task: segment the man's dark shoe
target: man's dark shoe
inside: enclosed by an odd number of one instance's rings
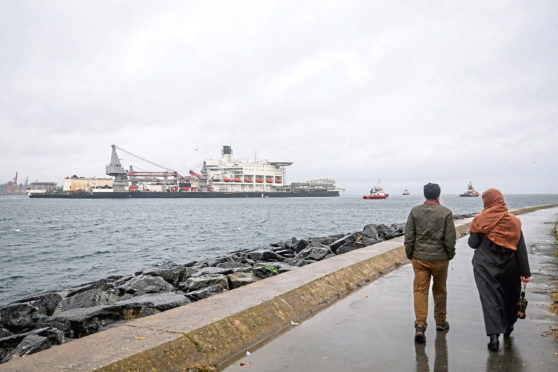
[[[446,321],[442,322],[444,323],[437,323],[436,326],[436,330],[439,331],[445,331],[449,330],[450,326],[448,322]]]
[[[490,340],[487,346],[488,346],[488,349],[492,351],[498,351],[499,347],[499,341],[498,339],[499,335],[490,335]]]
[[[426,342],[425,341],[425,327],[421,324],[416,324],[415,327],[416,332],[415,333],[415,342],[422,343]]]
[[[511,333],[513,332],[514,328],[515,327],[511,326],[507,328],[504,334],[504,337],[510,337]]]

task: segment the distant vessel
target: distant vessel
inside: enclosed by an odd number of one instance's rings
[[[472,184],[471,180],[468,185],[467,190],[462,194],[460,194],[460,197],[477,197],[481,194],[477,191],[476,191],[472,185]]]
[[[385,193],[382,186],[380,181],[378,181],[378,185],[377,185],[370,190],[370,194],[369,195],[365,195],[364,194],[363,199],[385,199],[390,195]]]
[[[407,188],[406,187],[402,194],[403,195],[410,195],[410,194]]]

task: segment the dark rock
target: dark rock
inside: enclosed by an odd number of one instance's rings
[[[139,275],[132,278],[128,281],[117,288],[124,293],[129,293],[133,294],[138,295],[149,293],[154,293],[169,292],[175,289],[175,288],[161,277],[157,276],[145,275]]]
[[[104,306],[94,306],[96,307],[81,308],[64,311],[53,316],[49,321],[60,324],[69,323],[72,330],[68,333],[71,333],[73,337],[78,338],[97,332],[105,325],[112,323],[119,318],[114,314],[108,315],[111,311],[106,311]],[[111,320],[109,321],[103,321],[103,317]]]
[[[15,356],[21,357],[27,355],[41,351],[49,348],[51,345],[47,337],[32,334],[27,336],[18,344],[16,348],[12,349],[2,360],[3,363],[8,361]]]
[[[155,314],[159,312],[157,309],[133,302],[122,301],[122,303],[116,303],[108,305],[68,310],[55,315],[48,320],[61,323],[69,321],[74,337],[79,338],[94,333],[111,324],[118,321],[132,319]]]
[[[207,267],[216,267],[220,264],[230,262],[234,262],[231,257],[227,256],[220,256],[222,257],[218,257],[207,259],[201,262],[207,264]]]
[[[394,234],[396,237],[399,236],[403,235],[405,231],[405,227],[406,225],[402,223],[398,224],[393,224],[391,225],[391,229]]]
[[[257,262],[258,261],[283,261],[283,258],[271,250],[265,249],[258,249],[247,253],[249,254],[246,255],[251,259]]]
[[[377,243],[378,241],[374,239],[363,236],[361,241],[363,246],[369,246]]]
[[[296,258],[302,258],[306,260],[311,260],[318,261],[322,259],[327,255],[333,253],[329,246],[321,245],[317,246],[312,244],[300,252],[296,256]]]
[[[292,265],[282,262],[261,262],[257,264],[256,263],[255,267],[266,266],[273,267],[277,270],[279,274],[290,271],[293,269]]]
[[[257,264],[256,264],[253,270],[253,273],[260,278],[265,278],[280,274],[281,273],[289,271],[293,269],[293,266],[285,263],[273,262],[262,262]]]
[[[192,301],[196,301],[224,292],[225,290],[223,286],[217,284],[199,290],[187,293],[186,296]]]
[[[32,331],[31,333],[41,336],[46,337],[52,345],[59,345],[66,342],[66,338],[64,334],[61,330],[51,327],[45,327],[47,328],[43,328],[36,330]]]
[[[295,252],[298,253],[302,250],[307,247],[309,243],[308,242],[307,240],[302,239],[298,241],[295,248]]]
[[[252,266],[245,265],[247,266],[245,266],[240,267],[231,269],[232,273],[243,272],[251,272],[252,268]],[[229,274],[228,272],[227,274]]]
[[[63,297],[59,293],[53,292],[48,292],[33,296],[27,297],[14,302],[12,303],[28,303],[33,306],[37,308],[40,315],[49,316],[53,314]]]
[[[112,276],[96,281],[87,283],[74,287],[70,288],[70,289],[66,296],[73,296],[81,292],[88,291],[94,289],[107,290],[115,287],[115,283],[128,281],[132,277],[133,276],[129,275],[125,277],[123,276]]]
[[[250,284],[261,279],[261,278],[252,273],[237,272],[237,273],[230,274],[228,275],[229,287],[232,289],[240,287],[245,285]]]
[[[31,331],[14,335],[0,339],[0,362],[6,362],[14,356],[22,356],[46,349],[52,345],[56,345],[66,342],[62,332],[56,329],[50,328],[42,328]],[[32,345],[41,344],[34,341],[42,340],[42,338],[46,339],[48,343],[45,348],[37,348]],[[30,350],[23,355],[22,350]]]
[[[215,285],[219,285],[225,289],[229,289],[228,285],[228,281],[226,276],[222,274],[210,274],[197,277],[193,277],[189,278],[184,282],[179,283],[179,288],[186,292],[190,292],[195,291],[211,286]]]
[[[247,267],[250,268],[251,266],[244,264],[240,262],[224,262],[226,263],[221,263],[216,266],[219,268],[228,269],[243,268]]]
[[[372,224],[368,224],[363,228],[362,235],[373,240],[377,243],[381,240],[378,234],[377,230],[376,225]]]
[[[331,244],[330,247],[333,252],[336,252],[338,248],[344,245],[348,242],[349,242],[353,234],[348,234],[340,238]]]
[[[277,269],[272,266],[258,266],[253,269],[254,276],[255,275],[260,278],[264,279],[269,277],[274,276],[279,274]]]
[[[13,335],[11,334],[13,333],[8,330],[2,327],[0,327],[0,339],[6,337]]]
[[[159,267],[152,269],[146,269],[136,273],[136,276],[142,274],[150,276],[160,276],[166,281],[174,286],[176,286],[179,282],[183,281],[184,277],[188,275],[189,268],[185,266],[179,265],[172,262],[169,262],[164,264]]]
[[[253,260],[248,258],[243,258],[240,262],[245,264],[248,265],[252,266],[257,262]]]
[[[51,328],[59,330],[65,338],[74,338],[74,336],[70,321],[65,318],[56,318],[50,317],[41,321],[37,323],[37,327]]]
[[[295,252],[291,249],[285,248],[283,248],[276,251],[274,252],[284,258],[290,258],[295,256]]]
[[[386,225],[382,224],[380,224],[376,226],[376,229],[380,240],[387,240],[391,239],[395,237],[395,235],[391,228]]]
[[[34,328],[36,323],[41,317],[37,308],[38,307],[33,306],[28,303],[13,303],[0,308],[0,326],[9,330],[9,331],[17,333],[29,329]]]
[[[308,261],[302,258],[297,258],[295,255],[295,257],[284,260],[286,261],[284,262],[294,267],[300,267],[313,262],[314,261]]]
[[[199,268],[196,272],[191,274],[189,277],[193,277],[193,278],[207,275],[220,274],[224,275],[229,274],[233,272],[233,268],[208,267],[203,267],[205,268]]]
[[[60,304],[61,306],[61,311],[64,311],[72,309],[102,305],[113,303],[120,299],[118,290],[113,288],[109,288],[105,291],[99,288],[94,288],[85,291],[81,291],[74,294],[63,299]]]

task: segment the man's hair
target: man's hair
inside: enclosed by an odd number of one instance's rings
[[[426,199],[430,200],[434,200],[438,197],[440,196],[441,190],[439,185],[435,183],[429,183],[424,186],[424,195]]]

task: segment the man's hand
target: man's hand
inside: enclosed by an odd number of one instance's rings
[[[523,277],[522,275],[521,280],[521,282],[528,283],[530,282],[530,277]]]

